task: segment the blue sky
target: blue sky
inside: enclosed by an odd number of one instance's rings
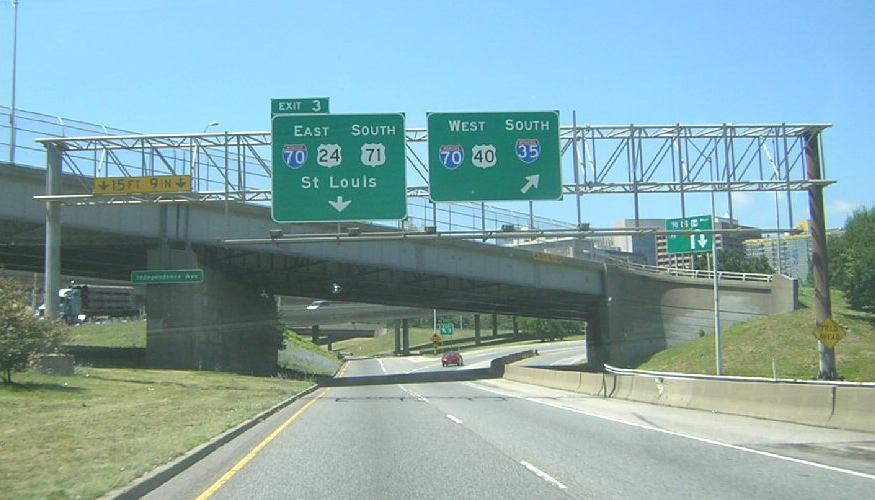
[[[840,226],[852,208],[875,202],[868,146],[872,139],[875,110],[875,1],[781,1],[563,2],[481,1],[411,2],[91,0],[19,0],[17,107],[146,133],[197,132],[214,119],[226,130],[268,130],[270,97],[330,96],[332,113],[406,112],[408,126],[424,126],[427,111],[560,110],[562,124],[569,124],[574,110],[580,123],[619,124],[803,122],[834,124],[824,135],[828,177],[839,182],[827,190],[828,226]],[[633,214],[629,197],[585,197],[583,218],[603,227]],[[0,4],[0,103],[10,105],[12,8],[8,0]],[[736,200],[736,216],[749,225],[774,226],[774,195],[754,195]],[[646,197],[641,216],[676,217],[678,202],[666,197]],[[535,213],[573,221],[573,204],[536,203]],[[807,217],[807,200],[804,194],[793,196],[795,220]],[[711,211],[702,199],[700,212]]]

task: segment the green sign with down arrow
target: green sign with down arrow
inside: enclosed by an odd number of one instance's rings
[[[364,220],[398,220],[406,217],[405,132],[403,114],[301,114],[297,115],[278,115],[272,118],[272,216],[276,222],[308,222]]]
[[[696,216],[684,218],[666,220],[665,227],[665,231],[677,231],[685,233],[676,235],[670,234],[667,237],[667,254],[692,253],[712,252],[713,244],[713,234],[706,234],[696,231],[709,230],[713,229],[712,217],[708,216]]]

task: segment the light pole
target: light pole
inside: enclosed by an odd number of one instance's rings
[[[17,14],[18,0],[11,0],[14,18],[13,25],[12,58],[12,77],[11,100],[11,107],[9,117],[10,134],[9,151],[9,163],[13,165],[15,154],[15,122],[14,118],[16,106],[16,69],[17,49]]]
[[[206,133],[207,129],[210,127],[214,127],[220,125],[220,122],[216,121],[210,121],[204,128],[202,133]]]

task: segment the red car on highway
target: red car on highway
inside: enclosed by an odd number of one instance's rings
[[[451,364],[454,364],[458,366],[463,366],[463,360],[462,356],[459,352],[454,351],[450,352],[444,353],[441,359],[442,365],[445,367]]]

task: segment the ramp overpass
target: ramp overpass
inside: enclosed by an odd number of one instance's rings
[[[1,164],[0,257],[9,268],[41,269],[44,262],[59,262],[64,273],[126,280],[132,269],[204,268],[206,277],[201,285],[148,285],[149,363],[155,366],[189,367],[259,372],[272,370],[277,341],[275,294],[334,299],[333,284],[341,285],[343,301],[588,321],[587,353],[592,363],[632,364],[666,347],[693,338],[712,328],[710,280],[665,274],[665,270],[627,268],[486,243],[487,215],[482,205],[479,220],[485,242],[407,238],[354,241],[354,237],[288,242],[285,235],[326,234],[380,233],[393,228],[364,224],[277,224],[270,219],[269,132],[141,136],[137,134],[40,139],[47,169]],[[819,162],[819,134],[824,125],[725,125],[677,126],[562,127],[562,155],[574,153],[574,184],[562,186],[566,195],[623,193],[634,195],[637,219],[639,196],[652,193],[679,193],[682,207],[685,192],[726,192],[755,191],[819,189],[830,183],[799,165]],[[720,312],[725,324],[793,309],[795,284],[779,277],[754,281],[724,279]],[[114,176],[169,174],[191,174],[194,189],[189,193],[96,197],[91,194],[95,181]],[[452,206],[423,203],[399,229],[444,230],[458,221]],[[764,157],[778,162],[771,177],[749,166]],[[423,145],[427,134],[421,129],[406,130],[407,143]],[[426,167],[411,147],[407,165],[420,175]],[[408,203],[427,195],[427,187],[407,186]],[[733,162],[709,179],[702,165]],[[677,179],[674,150],[688,173]],[[530,212],[527,226],[543,228],[544,222]],[[45,288],[57,287],[56,273],[48,272]],[[274,232],[285,236],[275,241],[265,237]],[[725,150],[739,151],[737,157],[722,155]],[[615,150],[595,154],[604,145]],[[243,240],[241,244],[224,244],[231,239]],[[492,228],[502,223],[489,219]]]
[[[590,361],[624,365],[634,363],[671,345],[697,337],[699,330],[709,331],[711,323],[710,280],[662,274],[518,249],[456,240],[270,244],[223,247],[219,241],[226,237],[259,238],[280,226],[286,233],[314,232],[314,225],[277,224],[271,220],[268,208],[238,203],[205,202],[194,204],[130,204],[64,207],[61,217],[62,230],[61,265],[63,273],[126,280],[133,269],[205,268],[203,285],[150,285],[147,290],[149,361],[152,366],[216,368],[256,372],[274,354],[278,344],[274,295],[303,296],[333,300],[332,284],[342,285],[341,300],[418,308],[582,320],[589,322],[587,342]],[[3,235],[0,258],[8,268],[41,271],[44,258],[45,204],[33,198],[44,193],[45,170],[0,164],[0,231]],[[723,316],[727,324],[793,309],[794,283],[781,277],[767,281],[724,281]],[[67,192],[84,191],[80,177],[66,174],[63,179]]]

